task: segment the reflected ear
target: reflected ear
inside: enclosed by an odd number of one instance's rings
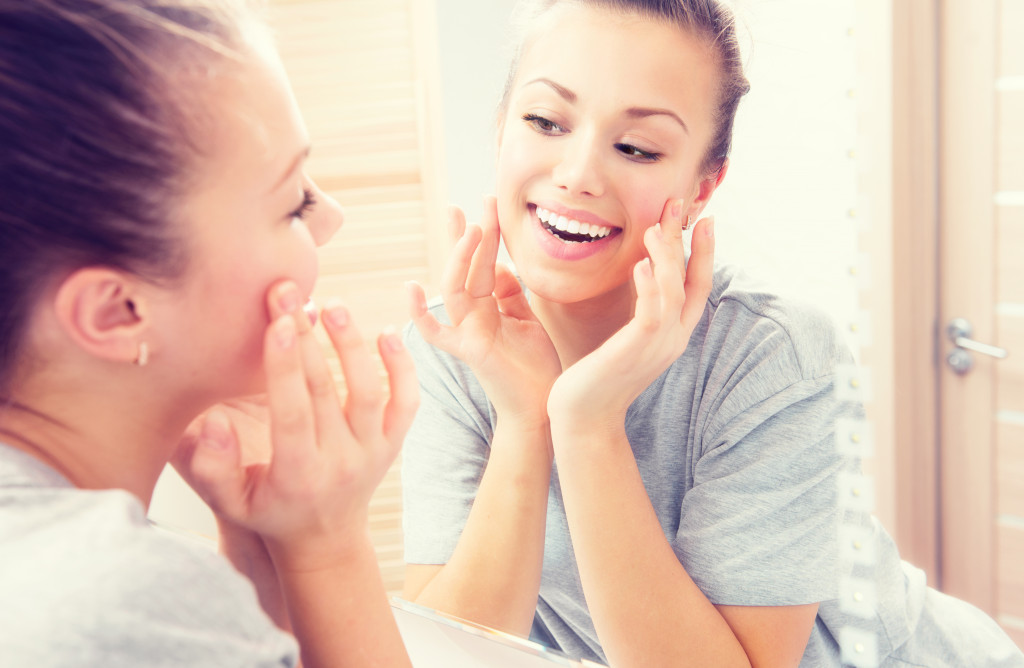
[[[143,334],[149,326],[145,300],[139,289],[141,284],[138,278],[117,270],[100,267],[87,267],[73,272],[60,285],[56,293],[54,304],[56,318],[71,340],[87,352],[102,359],[131,363],[139,358],[140,348],[145,348]]]
[[[715,191],[721,184],[724,179],[729,166],[729,160],[726,158],[719,169],[704,176],[696,183],[695,188],[694,196],[686,213],[694,221],[698,220],[701,213],[711,198]]]

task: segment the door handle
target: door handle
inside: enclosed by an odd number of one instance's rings
[[[1005,359],[1009,354],[1008,350],[996,346],[979,342],[971,339],[972,329],[970,322],[964,318],[954,318],[947,326],[946,331],[947,337],[956,347],[947,357],[947,363],[957,374],[966,374],[973,366],[973,359],[968,351],[992,357],[996,359]]]

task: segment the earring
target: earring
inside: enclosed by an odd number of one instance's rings
[[[688,229],[692,223],[692,216],[687,215],[686,221],[682,228],[684,231]]]
[[[144,341],[139,343],[137,356],[133,363],[139,367],[143,367],[147,365],[149,356],[148,344]]]

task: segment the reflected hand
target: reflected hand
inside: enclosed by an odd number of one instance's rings
[[[442,295],[452,325],[443,325],[428,311],[423,288],[414,283],[409,284],[411,316],[416,327],[427,342],[462,360],[473,370],[499,415],[522,421],[546,422],[546,400],[550,387],[561,370],[559,359],[548,335],[530,307],[520,284],[509,269],[496,261],[500,237],[496,201],[492,197],[485,199],[485,210],[481,226],[467,226],[462,212],[454,207],[451,212],[450,234],[456,242],[441,282]]]
[[[569,419],[577,425],[584,417],[589,424],[604,424],[621,429],[626,411],[633,400],[683,353],[704,310],[712,285],[714,248],[713,219],[705,217],[696,224],[692,237],[692,252],[687,266],[682,239],[682,201],[670,200],[664,207],[660,222],[646,231],[643,240],[650,256],[635,264],[633,275],[637,296],[633,318],[599,347],[566,370],[557,380],[550,393],[548,407],[550,416]]]

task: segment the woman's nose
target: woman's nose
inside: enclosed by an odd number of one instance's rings
[[[316,197],[317,203],[308,220],[308,227],[311,235],[316,245],[321,246],[328,242],[341,226],[344,220],[343,210],[339,203],[331,196],[315,187],[317,192]]]
[[[578,132],[563,144],[564,152],[553,170],[553,178],[557,186],[566,190],[572,195],[581,196],[601,196],[604,191],[604,181],[600,159],[600,155],[596,141],[582,133]]]

